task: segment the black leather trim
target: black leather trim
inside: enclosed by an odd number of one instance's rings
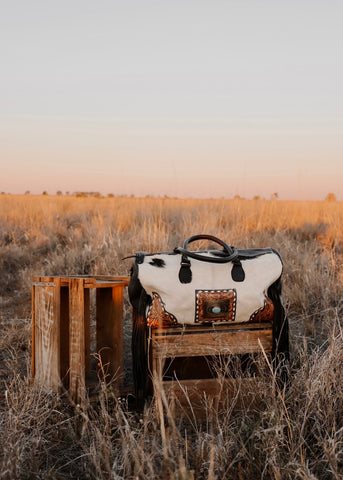
[[[231,275],[232,279],[236,282],[243,282],[245,278],[245,273],[240,260],[239,259],[235,259],[233,262],[233,266],[231,271]]]
[[[278,251],[270,247],[266,248],[254,249],[238,249],[238,258],[242,260],[247,260],[255,258],[267,254],[274,253],[279,256],[280,260],[283,261]],[[136,263],[143,263],[145,257],[149,257],[159,255],[177,255],[181,254],[177,246],[176,249],[172,251],[158,252],[150,253],[142,252],[138,252],[134,255],[128,256],[123,259],[135,258]],[[194,253],[206,254],[210,253],[216,256],[221,257],[227,257],[227,253],[223,250],[199,250]]]
[[[136,258],[136,263],[138,264],[142,264],[144,263],[144,259],[146,255],[146,253],[144,252],[137,252],[135,256]]]
[[[148,330],[146,316],[145,314],[147,306],[151,304],[152,300],[150,296],[144,290],[138,277],[138,270],[139,268],[136,262],[132,265],[131,276],[128,288],[129,298],[133,308],[133,321],[131,347],[132,351],[133,367],[133,375],[137,404],[140,404],[144,400],[146,393],[148,374],[147,334]]]
[[[182,284],[186,284],[191,283],[192,279],[191,263],[189,259],[187,257],[183,256],[182,257],[181,266],[179,272],[179,279]]]
[[[282,285],[281,276],[268,288],[268,296],[272,301],[274,306],[273,327],[273,347],[272,354],[273,366],[276,372],[278,380],[281,386],[287,384],[288,380],[288,368],[290,355],[289,348],[289,325],[282,302],[281,291],[282,293]]]
[[[263,255],[273,253],[277,253],[272,248],[266,247],[268,248],[254,249],[239,249],[238,252],[238,258],[241,260],[247,260],[259,257]]]

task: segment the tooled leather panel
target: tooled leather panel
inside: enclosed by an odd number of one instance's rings
[[[165,310],[161,297],[155,292],[153,292],[153,300],[152,304],[149,309],[147,317],[147,325],[150,327],[156,327],[169,326],[177,324],[176,318]]]
[[[249,322],[271,322],[273,321],[274,311],[274,305],[272,301],[267,297],[265,297],[265,302],[264,306],[255,312],[250,316]]]
[[[236,308],[236,290],[232,289],[224,289],[222,290],[196,290],[196,301],[195,322],[229,322],[235,320]]]

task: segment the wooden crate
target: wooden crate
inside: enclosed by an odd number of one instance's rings
[[[227,399],[228,392],[242,407],[252,403],[256,397],[256,388],[259,372],[255,371],[254,375],[240,376],[233,371],[231,376],[225,378],[219,373],[219,377],[208,369],[204,369],[204,364],[208,364],[208,359],[224,358],[224,363],[237,359],[246,358],[250,355],[271,355],[273,343],[273,336],[272,323],[251,323],[211,325],[150,328],[148,343],[150,375],[159,378],[165,391],[184,409],[190,409],[198,414],[204,412],[204,401],[213,401],[217,409],[224,405]],[[178,363],[178,359],[186,360],[191,368],[174,374],[173,365]],[[199,360],[205,358],[205,362]]]
[[[83,401],[86,391],[86,381],[90,376],[91,353],[90,348],[90,289],[96,289],[96,351],[99,355],[109,377],[115,376],[119,387],[123,371],[123,289],[128,285],[129,277],[91,276],[68,276],[64,277],[32,277],[32,376],[34,380],[54,391],[60,391],[62,387],[68,389],[72,400],[78,402]]]

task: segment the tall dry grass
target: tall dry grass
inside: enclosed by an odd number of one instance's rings
[[[0,478],[114,478],[164,478],[168,479],[215,478],[282,478],[320,479],[343,478],[343,386],[341,368],[343,357],[343,336],[341,327],[343,308],[343,205],[339,202],[298,202],[231,200],[199,200],[112,198],[101,199],[66,197],[0,195],[0,327]],[[268,376],[260,378],[261,407],[238,411],[228,404],[224,411],[217,413],[210,408],[204,421],[193,418],[187,424],[173,416],[172,406],[156,383],[159,396],[140,413],[130,410],[125,400],[118,399],[111,388],[100,383],[98,398],[84,407],[72,407],[62,398],[30,384],[30,275],[99,274],[127,274],[131,263],[120,259],[137,251],[171,250],[189,236],[198,233],[213,234],[240,248],[272,246],[279,250],[284,260],[284,300],[290,323],[292,358],[290,367],[291,381],[288,391],[279,391]],[[130,329],[129,306],[125,304],[125,339],[128,352]]]

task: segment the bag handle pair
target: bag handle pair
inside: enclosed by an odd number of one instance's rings
[[[236,248],[232,246],[228,246],[225,242],[218,238],[214,236],[205,234],[199,234],[188,238],[184,243],[183,247],[175,247],[174,252],[202,261],[213,263],[227,263],[233,260],[238,257],[238,252]],[[223,251],[218,250],[212,252],[216,257],[210,257],[206,255],[203,255],[197,252],[191,251],[187,249],[188,244],[199,240],[209,240],[215,242],[223,247]]]
[[[180,271],[179,272],[179,279],[181,283],[190,283],[192,279],[191,263],[188,257],[205,262],[216,263],[226,263],[233,262],[233,267],[231,271],[231,276],[234,281],[241,282],[245,279],[245,274],[238,256],[238,250],[232,246],[228,246],[223,240],[211,235],[201,234],[199,235],[195,235],[187,239],[184,243],[183,247],[176,247],[174,250],[175,253],[179,253],[182,255]],[[201,253],[188,250],[188,244],[200,240],[210,240],[222,246],[223,250],[214,251],[210,252],[215,256],[202,255]]]

